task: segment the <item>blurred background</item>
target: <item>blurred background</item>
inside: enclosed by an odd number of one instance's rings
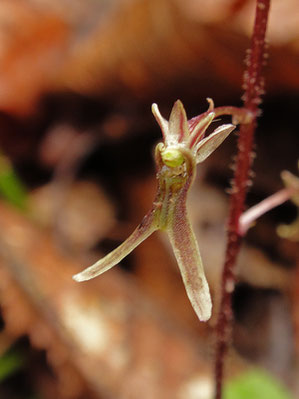
[[[187,298],[176,263],[166,237],[156,233],[113,269],[97,279],[78,285],[70,277],[120,244],[138,224],[152,203],[156,188],[153,149],[162,136],[150,110],[152,102],[158,103],[162,114],[167,118],[175,100],[181,99],[190,118],[207,110],[206,96],[213,98],[216,106],[227,105],[241,106],[243,62],[249,44],[255,5],[253,0],[11,0],[0,0],[0,366],[0,397],[4,399],[167,399],[211,399],[213,390],[214,331],[219,300],[219,285],[224,254],[229,182],[232,177],[232,158],[236,151],[236,135],[232,135],[198,170],[197,179],[189,201],[189,208],[213,296],[213,316],[208,323],[199,323]],[[284,398],[299,397],[298,373],[299,345],[299,242],[280,238],[276,232],[277,225],[291,223],[296,217],[297,207],[290,201],[262,217],[246,236],[238,264],[238,283],[233,297],[234,313],[233,339],[226,366],[228,381],[238,381],[239,387],[228,388],[226,398]],[[297,0],[273,0],[268,31],[268,62],[265,69],[266,91],[256,141],[253,185],[248,196],[248,208],[282,188],[281,171],[288,170],[297,175],[299,136],[297,118],[299,107],[299,5]],[[239,394],[248,382],[258,387],[254,394]],[[237,380],[252,370],[255,376]]]

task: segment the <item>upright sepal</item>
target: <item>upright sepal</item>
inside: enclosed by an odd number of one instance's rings
[[[171,112],[169,120],[169,135],[166,142],[167,145],[172,145],[178,143],[182,143],[187,141],[189,137],[189,131],[186,113],[183,105],[181,101],[177,100],[174,105]]]
[[[168,121],[164,118],[162,116],[156,103],[153,103],[152,106],[152,112],[155,118],[161,129],[163,136],[164,140],[166,140],[166,138],[168,135]]]

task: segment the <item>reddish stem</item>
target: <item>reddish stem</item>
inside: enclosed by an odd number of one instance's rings
[[[264,92],[264,83],[262,75],[262,69],[265,57],[265,36],[269,12],[270,0],[257,0],[254,26],[251,44],[251,49],[248,53],[246,59],[247,68],[244,74],[244,86],[245,91],[243,96],[244,106],[252,115],[251,123],[241,124],[238,142],[238,151],[235,172],[230,200],[230,208],[228,224],[228,232],[226,254],[222,276],[220,309],[216,328],[217,338],[215,373],[215,399],[222,399],[224,361],[231,335],[231,327],[232,315],[231,302],[235,281],[235,265],[241,242],[241,237],[238,230],[239,223],[239,219],[244,209],[245,199],[249,183],[249,174],[253,156],[252,152],[254,135],[258,113],[258,107],[261,102],[261,96]]]

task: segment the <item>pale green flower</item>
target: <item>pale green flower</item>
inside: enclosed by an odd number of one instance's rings
[[[131,235],[117,248],[94,264],[72,278],[77,281],[84,281],[96,277],[116,265],[127,255],[156,230],[162,230],[167,233],[179,266],[188,297],[199,319],[205,321],[210,318],[212,305],[209,291],[197,243],[188,216],[186,206],[187,196],[196,174],[196,164],[202,162],[216,149],[235,127],[231,124],[222,125],[206,138],[204,138],[205,133],[215,116],[213,101],[209,99],[209,109],[204,113],[188,121],[183,105],[179,100],[175,102],[168,122],[162,117],[156,104],[152,105],[152,111],[162,131],[164,141],[156,146],[155,157],[158,184],[157,193],[151,209]]]

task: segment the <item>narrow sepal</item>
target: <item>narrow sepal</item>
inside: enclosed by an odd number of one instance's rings
[[[177,100],[174,105],[171,112],[169,120],[169,135],[167,139],[167,145],[171,145],[177,143],[181,143],[187,141],[189,135],[189,131],[187,118],[185,110],[183,105],[181,101]]]
[[[186,200],[186,192],[182,192],[180,197],[178,198],[174,207],[171,220],[168,223],[167,232],[176,258],[179,266],[188,297],[200,321],[207,321],[211,316],[212,304],[208,284],[205,276],[202,262],[199,250],[193,230],[189,221],[185,204]]]
[[[114,250],[91,266],[87,268],[81,272],[73,276],[73,279],[78,282],[89,280],[101,274],[110,269],[121,261],[125,257],[135,249],[138,245],[152,234],[157,228],[154,218],[154,214],[152,210],[150,213],[145,216],[143,220],[130,236],[119,246]]]
[[[161,129],[163,136],[163,137],[165,141],[168,134],[168,121],[164,118],[163,117],[160,112],[157,104],[153,102],[152,107],[152,112],[155,118]]]
[[[198,163],[202,162],[218,147],[235,128],[235,125],[229,124],[225,124],[227,125],[222,125],[214,131],[214,132],[204,139],[199,143],[197,148],[196,163]]]

